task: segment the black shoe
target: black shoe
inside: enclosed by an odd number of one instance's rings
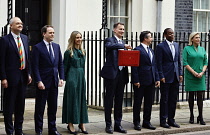
[[[203,119],[203,118],[198,116],[197,119],[197,123],[200,123],[200,125],[206,125],[206,124]]]
[[[40,132],[38,133],[37,131],[36,135],[42,135],[42,132]]]
[[[134,129],[140,131],[141,129],[141,128],[140,124],[134,124]]]
[[[170,126],[166,123],[161,123],[160,126],[164,128],[170,128]]]
[[[57,131],[49,131],[48,134],[51,135],[63,135],[61,134]]]
[[[143,123],[142,126],[143,127],[149,129],[155,130],[157,128],[153,126],[152,127],[151,123],[145,124],[147,123]]]
[[[194,116],[190,116],[189,124],[190,122],[190,124],[194,124]]]
[[[114,131],[122,133],[127,133],[127,130],[123,129],[123,127],[121,126],[114,126]]]
[[[72,134],[76,135],[77,133],[75,130],[74,132],[70,130],[69,125],[67,125],[67,128],[70,133],[71,134]]]
[[[168,123],[168,125],[173,127],[180,128],[180,126],[175,122],[171,123]]]
[[[15,132],[15,135],[26,135],[22,132]]]
[[[106,126],[105,131],[107,132],[105,133],[113,134],[113,131],[112,126]]]
[[[88,134],[88,132],[83,130],[80,124],[79,123],[78,128],[83,132],[81,133]]]

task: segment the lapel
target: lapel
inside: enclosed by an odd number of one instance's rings
[[[174,60],[178,55],[178,50],[179,52],[178,48],[179,50],[178,44],[174,42],[173,45],[174,43],[175,53],[175,57]]]
[[[14,48],[17,55],[19,56],[19,54],[17,46],[15,41],[11,33],[10,33],[8,37],[9,37],[9,40],[12,45]]]
[[[115,36],[112,37],[114,42],[115,43],[117,44],[118,42]]]
[[[173,60],[173,57],[171,51],[167,42],[165,40],[164,42],[164,47],[166,51],[166,52],[171,60]],[[174,47],[175,47],[175,46],[174,45]],[[175,52],[176,52],[176,51],[175,50]]]
[[[149,62],[151,63],[151,61],[147,52],[143,46],[142,43],[139,47],[141,48],[141,52],[139,53],[144,53]]]
[[[44,55],[45,53],[47,57],[50,62],[52,62],[50,58],[49,52],[47,48],[45,43],[44,42],[43,40],[42,42],[42,49],[44,53]]]

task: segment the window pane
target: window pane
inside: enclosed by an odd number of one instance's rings
[[[193,0],[193,8],[196,9],[200,9],[200,0]]]
[[[128,30],[128,19],[126,18],[120,18],[120,22],[124,23],[126,33]]]
[[[195,31],[196,33],[197,29],[197,19],[196,12],[193,12],[193,31]]]
[[[127,16],[128,15],[127,10],[128,0],[120,0],[120,16]]]
[[[113,25],[118,22],[118,18],[114,18],[112,17],[111,16],[110,21],[108,28],[110,29],[110,35],[113,29]]]
[[[210,11],[208,14],[208,30],[210,30]]]
[[[201,0],[201,9],[209,9],[209,0]]]
[[[198,12],[198,32],[206,32],[206,23],[207,19],[206,16],[206,12]]]
[[[119,14],[119,0],[110,0],[110,15],[113,16],[118,16]]]

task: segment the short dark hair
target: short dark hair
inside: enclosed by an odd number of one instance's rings
[[[169,29],[170,29],[172,28],[166,28],[163,33],[165,35],[166,35]]]
[[[140,34],[140,42],[143,42],[145,38],[148,38],[148,35],[149,33],[152,34],[150,31],[142,31]]]
[[[51,25],[46,25],[44,26],[43,26],[41,30],[41,34],[44,35],[42,34],[47,32],[47,28],[52,27],[50,28],[55,28]]]
[[[117,28],[118,25],[124,25],[124,23],[118,22],[114,24],[113,27],[114,29]]]

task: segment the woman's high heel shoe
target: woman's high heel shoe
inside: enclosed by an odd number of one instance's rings
[[[206,125],[206,124],[203,119],[204,118],[200,118],[198,115],[197,119],[197,123],[200,123],[202,125]]]
[[[88,134],[88,132],[83,130],[80,124],[79,123],[78,128],[83,132],[81,133]]]
[[[69,125],[67,127],[68,131],[69,129],[70,134],[72,134],[76,135],[77,133],[75,130],[74,132],[70,130]]]
[[[194,116],[191,116],[189,122],[190,124],[194,124]]]

